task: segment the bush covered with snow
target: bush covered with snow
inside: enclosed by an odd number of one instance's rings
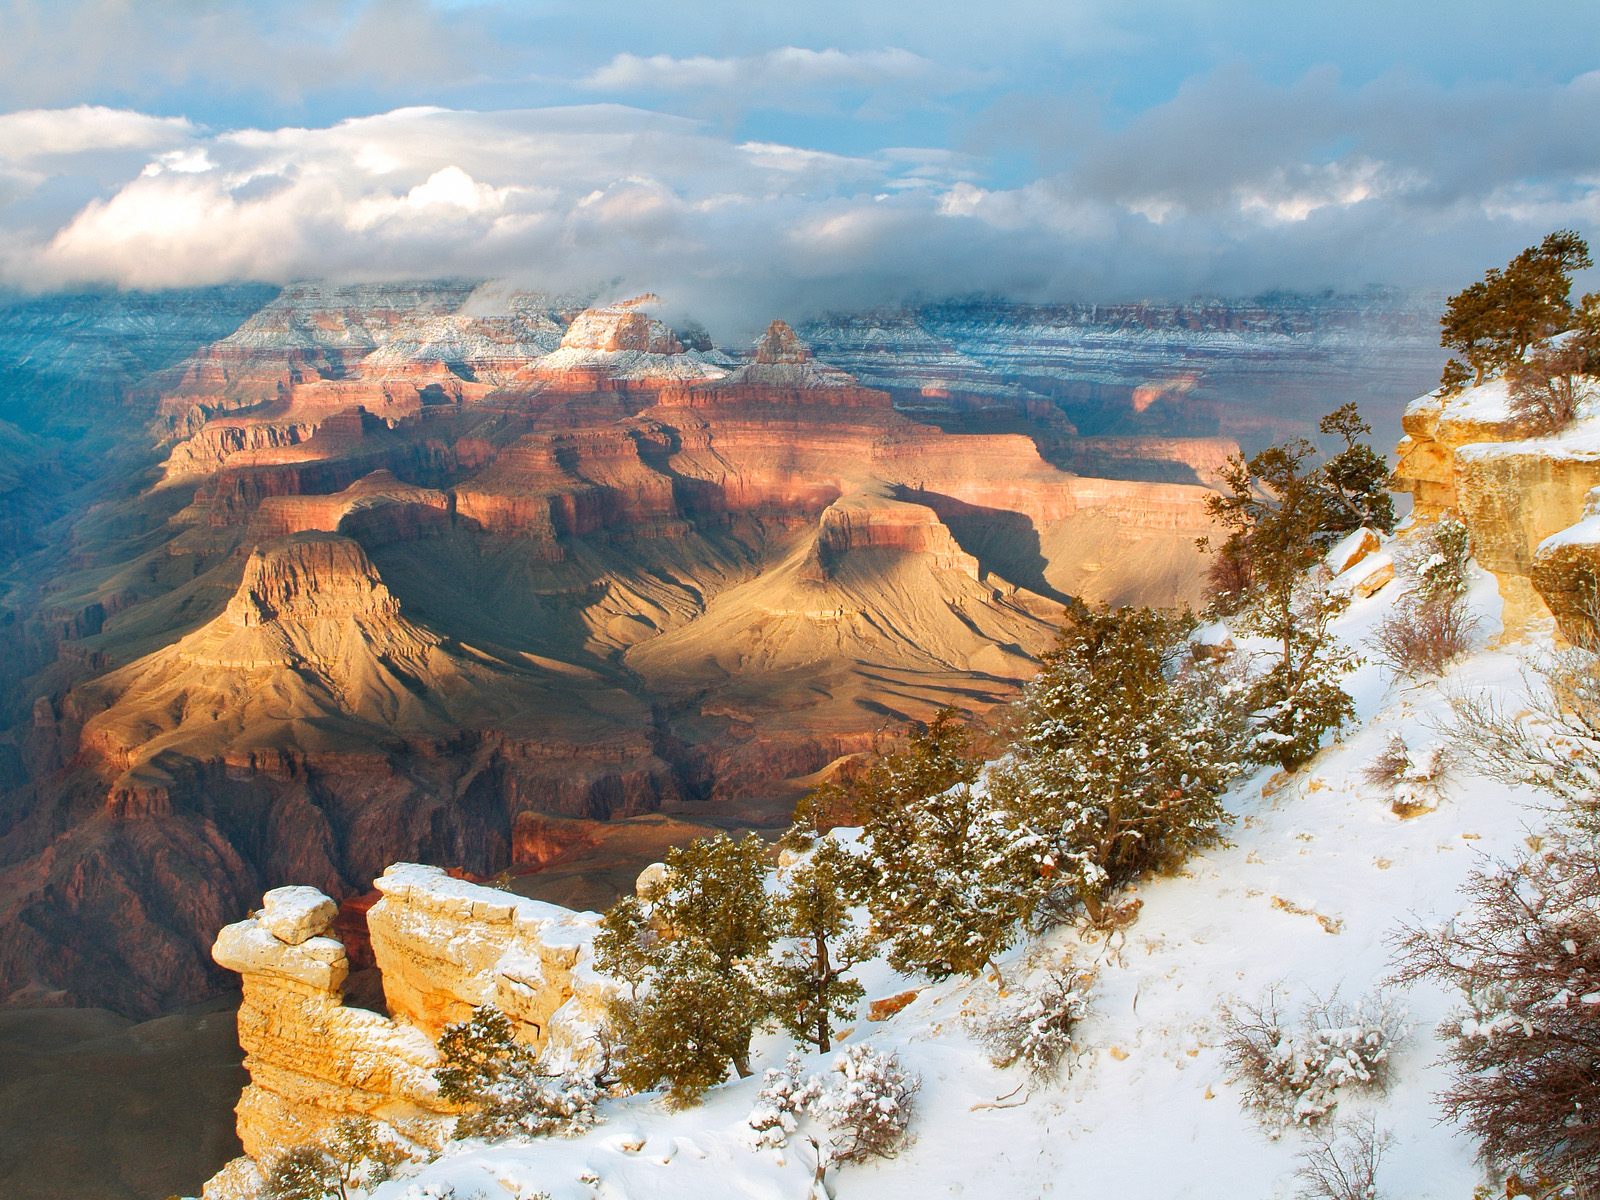
[[[769,1069],[764,1074],[762,1085],[747,1122],[753,1132],[751,1142],[756,1147],[782,1148],[787,1145],[788,1137],[798,1129],[800,1123],[822,1097],[822,1081],[817,1075],[803,1073],[800,1056],[790,1053],[782,1069]]]
[[[1600,845],[1591,837],[1558,831],[1525,860],[1474,872],[1466,889],[1472,903],[1468,916],[1437,928],[1412,928],[1405,940],[1403,979],[1440,982],[1459,990],[1467,1005],[1440,1028],[1455,1079],[1441,1097],[1445,1113],[1479,1137],[1488,1161],[1600,1193]]]
[[[1254,1112],[1273,1136],[1292,1126],[1313,1126],[1332,1114],[1342,1095],[1351,1091],[1381,1091],[1387,1086],[1392,1050],[1406,1032],[1405,1020],[1390,998],[1378,992],[1352,1008],[1333,1000],[1313,1000],[1305,1005],[1297,1022],[1288,1021],[1278,989],[1271,989],[1258,1005],[1235,1001],[1223,1008],[1224,1048],[1236,1082],[1242,1087],[1242,1103]]]
[[[914,1110],[914,1099],[920,1088],[920,1079],[903,1068],[896,1052],[879,1050],[865,1043],[852,1046],[836,1058],[832,1068],[836,1076],[817,1104],[818,1113],[830,1128],[830,1158],[836,1162],[858,1162],[874,1157],[893,1157],[904,1142]]]
[[[1034,1081],[1046,1081],[1057,1074],[1073,1045],[1074,1032],[1089,1010],[1089,999],[1094,980],[1093,973],[1069,963],[1047,970],[1042,979],[1019,988],[987,1010],[975,1011],[968,1020],[970,1030],[997,1067],[1021,1066]]]
[[[921,1080],[903,1068],[894,1051],[882,1051],[864,1043],[851,1046],[835,1058],[828,1079],[803,1073],[798,1057],[791,1054],[782,1070],[769,1070],[747,1121],[755,1147],[783,1148],[808,1118],[822,1127],[823,1135],[818,1144],[827,1163],[859,1162],[874,1157],[894,1157],[905,1139]]]
[[[598,1104],[603,1092],[593,1075],[577,1070],[549,1072],[535,1052],[516,1039],[510,1020],[492,1004],[476,1008],[469,1019],[446,1027],[439,1040],[441,1063],[435,1073],[442,1099],[467,1106],[471,1110],[457,1119],[454,1137],[495,1139],[518,1135],[571,1134],[598,1122]]]

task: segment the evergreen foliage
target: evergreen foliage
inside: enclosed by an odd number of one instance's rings
[[[392,1136],[386,1137],[377,1122],[368,1117],[346,1117],[335,1122],[317,1142],[292,1147],[274,1159],[267,1170],[262,1190],[263,1200],[348,1200],[352,1189],[368,1190],[393,1177],[395,1169],[411,1157]]]
[[[1243,713],[1236,698],[1200,664],[1183,664],[1188,622],[1147,609],[1089,611],[1063,633],[1018,705],[1016,733],[1009,758],[991,773],[990,787],[997,804],[1017,815],[1027,849],[1045,886],[1068,890],[1097,924],[1105,917],[1107,899],[1118,888],[1148,871],[1180,862],[1199,847],[1215,841],[1228,818],[1219,799],[1241,767]]]
[[[769,1018],[767,957],[776,932],[772,904],[765,892],[766,845],[753,834],[738,842],[720,834],[668,851],[665,882],[646,899],[624,898],[607,913],[595,945],[598,965],[632,985],[633,995],[613,1006],[612,1020],[620,1045],[619,1081],[635,1091],[666,1085],[670,1102],[680,1106],[692,1103],[707,1089],[725,1078],[730,1062],[741,1077],[749,1074],[749,1044],[754,1031]]]
[[[851,912],[865,897],[870,872],[862,857],[834,839],[823,837],[806,857],[792,866],[786,874],[784,886],[774,904],[778,936],[788,940],[769,973],[773,1011],[787,1032],[825,1052],[831,1048],[832,1022],[849,1018],[863,995],[862,986],[847,973],[872,953],[869,941],[857,928]]]
[[[438,1042],[442,1062],[435,1072],[441,1099],[471,1108],[456,1120],[454,1137],[495,1139],[518,1135],[536,1136],[572,1132],[595,1124],[601,1091],[594,1077],[579,1071],[553,1072],[546,1069],[537,1053],[517,1039],[511,1021],[493,1004],[479,1006],[467,1020],[446,1026]]]
[[[1269,448],[1248,459],[1236,455],[1221,472],[1225,491],[1207,500],[1211,513],[1227,533],[1213,578],[1249,579],[1245,590],[1219,596],[1219,610],[1242,613],[1241,628],[1273,640],[1280,646],[1276,664],[1258,680],[1250,700],[1259,724],[1253,760],[1293,770],[1315,753],[1324,735],[1341,727],[1353,714],[1353,705],[1338,680],[1354,663],[1354,657],[1331,640],[1327,626],[1346,601],[1307,576],[1329,544],[1340,536],[1364,525],[1388,532],[1394,525],[1392,502],[1384,488],[1386,474],[1381,457],[1357,439],[1371,430],[1351,404],[1324,417],[1321,431],[1341,438],[1345,447],[1319,465],[1314,445],[1302,439]]]
[[[971,752],[969,733],[957,722],[954,710],[944,710],[903,748],[876,761],[858,785],[859,802],[867,817],[864,831],[875,875],[867,900],[874,934],[885,946],[892,967],[938,979],[954,974],[976,974],[1014,939],[1018,920],[1026,914],[1037,869],[1027,840],[1017,836],[1017,821],[997,809],[975,784],[980,766]]]
[[[1447,394],[1461,389],[1469,380],[1480,385],[1489,374],[1501,371],[1520,361],[1534,344],[1572,326],[1575,314],[1569,300],[1572,272],[1593,266],[1587,242],[1573,231],[1563,230],[1547,235],[1539,245],[1522,250],[1504,269],[1491,268],[1482,279],[1449,298],[1441,322],[1441,345],[1454,353],[1440,381]]]

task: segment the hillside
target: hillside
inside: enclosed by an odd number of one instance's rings
[[[1397,732],[1420,760],[1440,741],[1452,694],[1488,694],[1514,710],[1526,685],[1525,662],[1549,648],[1548,633],[1514,645],[1498,645],[1500,602],[1494,576],[1475,569],[1468,604],[1479,622],[1475,651],[1439,678],[1413,684],[1370,662],[1345,680],[1358,705],[1358,725],[1294,776],[1263,769],[1227,794],[1230,845],[1200,854],[1176,875],[1140,885],[1138,919],[1106,937],[1059,929],[1007,952],[997,963],[1011,991],[1068,956],[1097,972],[1090,1014],[1076,1030],[1070,1070],[1057,1082],[1027,1086],[1023,1074],[990,1066],[965,1019],[997,1002],[992,981],[957,979],[930,985],[874,961],[860,969],[867,996],[839,1041],[891,1050],[922,1077],[909,1144],[894,1160],[830,1172],[830,1195],[891,1200],[932,1195],[1070,1195],[1087,1179],[1099,1193],[1209,1198],[1290,1196],[1306,1135],[1294,1131],[1273,1139],[1243,1109],[1223,1053],[1222,1002],[1260,1000],[1276,986],[1292,1011],[1313,998],[1355,1000],[1382,986],[1394,968],[1392,939],[1401,922],[1438,923],[1461,909],[1461,883],[1485,859],[1516,856],[1541,821],[1532,797],[1452,764],[1418,810],[1415,796],[1365,782],[1362,773]],[[371,1192],[375,1200],[454,1194],[583,1197],[805,1196],[815,1159],[799,1136],[785,1150],[753,1149],[745,1122],[760,1082],[753,1079],[718,1086],[699,1107],[673,1114],[649,1095],[604,1104],[605,1124],[578,1138],[450,1148],[435,1162]],[[1369,1114],[1396,1138],[1379,1176],[1384,1195],[1446,1200],[1470,1195],[1482,1178],[1471,1144],[1438,1120],[1431,1096],[1444,1081],[1434,1029],[1458,1001],[1433,986],[1389,989],[1409,1029],[1392,1062],[1388,1092],[1343,1100],[1340,1115]],[[1402,596],[1392,585],[1354,603],[1334,628],[1344,643],[1362,648]],[[912,1003],[882,1021],[867,1018],[868,1001],[918,989]],[[757,1069],[779,1066],[789,1043],[774,1036],[759,1043]],[[811,1053],[804,1066],[824,1072],[834,1055]]]

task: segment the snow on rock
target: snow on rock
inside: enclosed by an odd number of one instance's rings
[[[373,884],[384,897],[368,912],[368,926],[391,1014],[436,1037],[446,1024],[466,1018],[474,1007],[492,1002],[510,1017],[524,1040],[570,1058],[589,1054],[593,1029],[614,986],[590,969],[591,949],[599,918],[452,878],[438,868],[414,864],[395,864]]]
[[[1393,555],[1386,553],[1375,553],[1357,557],[1351,565],[1334,579],[1331,586],[1335,589],[1363,597],[1371,596],[1394,579],[1396,567]]]
[[[298,945],[327,931],[338,910],[333,900],[315,888],[304,886],[287,886],[270,890],[263,896],[263,906],[258,918],[261,925],[276,938],[289,945]]]
[[[1515,637],[1548,621],[1561,602],[1554,603],[1533,580],[1535,555],[1542,542],[1581,519],[1588,494],[1600,484],[1600,415],[1590,406],[1568,427],[1551,436],[1530,436],[1529,428],[1511,415],[1505,380],[1495,379],[1446,398],[1434,392],[1413,402],[1404,415],[1394,486],[1413,495],[1415,518],[1428,522],[1448,512],[1456,512],[1469,529],[1475,558],[1499,578],[1508,632]]]
[[[1372,529],[1362,527],[1353,531],[1338,542],[1326,554],[1325,561],[1329,571],[1336,576],[1341,575],[1369,555],[1377,552],[1382,544],[1380,535]]]

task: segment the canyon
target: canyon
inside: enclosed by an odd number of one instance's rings
[[[519,890],[600,904],[666,844],[707,828],[781,828],[796,797],[884,735],[949,705],[975,712],[1013,696],[1076,603],[1180,603],[1201,597],[1207,486],[1228,455],[1296,423],[1301,408],[1277,400],[1274,381],[1314,363],[1307,419],[1356,394],[1410,395],[1437,360],[1405,306],[1384,298],[1225,307],[1046,308],[973,302],[769,325],[747,348],[720,348],[649,295],[607,304],[465,282],[240,289],[197,296],[59,299],[0,305],[8,416],[16,421],[14,522],[0,521],[6,731],[0,753],[0,1002],[12,1008],[86,1004],[145,1018],[214,996],[229,980],[208,958],[211,939],[269,888],[293,881],[355,904],[391,861],[428,861],[484,878],[510,868]]]

